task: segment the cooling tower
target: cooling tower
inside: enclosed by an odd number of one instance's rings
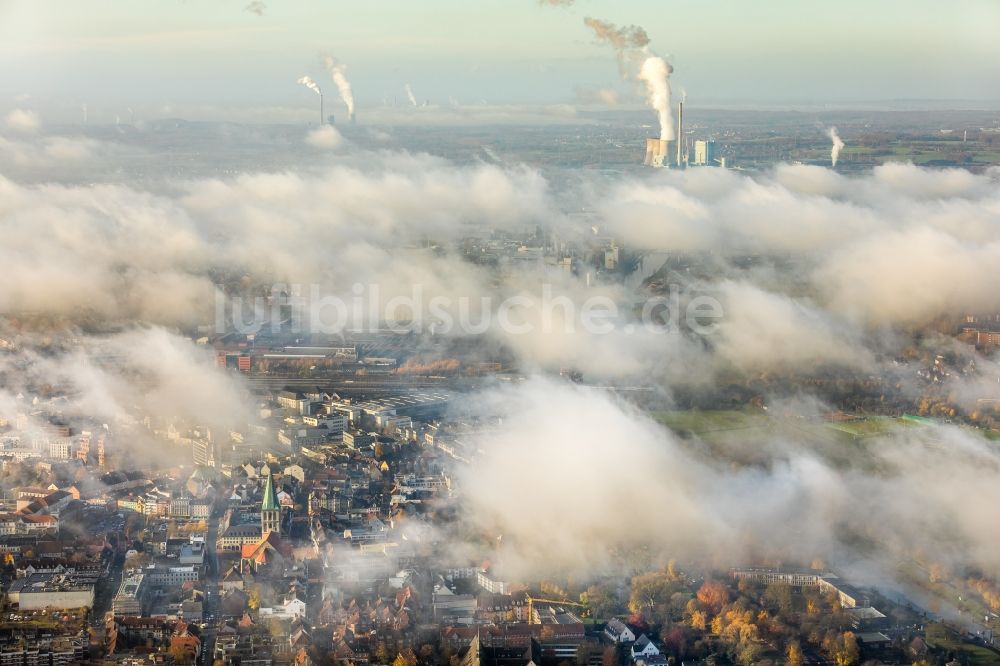
[[[666,165],[668,161],[669,149],[669,142],[661,139],[646,139],[646,152],[643,164],[647,166],[661,167]]]

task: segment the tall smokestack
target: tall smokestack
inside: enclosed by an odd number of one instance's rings
[[[317,94],[320,98],[320,125],[324,125],[324,120],[323,95],[320,87],[310,76],[304,76],[297,79],[297,83],[305,86]]]
[[[682,159],[683,133],[683,111],[684,103],[682,99],[678,104],[677,138],[676,139],[676,165],[680,167],[684,166]]]

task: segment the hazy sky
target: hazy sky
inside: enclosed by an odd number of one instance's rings
[[[117,105],[178,109],[234,105],[279,108],[311,103],[308,92],[294,82],[306,73],[333,89],[319,64],[319,53],[328,52],[347,64],[360,108],[404,97],[403,84],[410,82],[418,98],[444,103],[450,95],[462,103],[519,104],[573,103],[581,90],[616,86],[628,100],[634,85],[620,80],[612,52],[594,42],[581,20],[587,15],[646,28],[655,50],[669,56],[675,66],[674,87],[686,89],[692,102],[842,102],[904,98],[986,100],[1000,99],[1000,0],[766,0],[579,0],[569,8],[542,6],[535,0],[267,0],[263,17],[244,10],[250,0],[0,0],[0,101],[10,107],[17,95],[30,95],[36,104],[76,110],[83,101],[95,109]]]

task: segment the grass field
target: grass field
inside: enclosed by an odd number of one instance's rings
[[[916,425],[894,417],[866,417],[848,421],[827,422],[804,420],[798,422],[793,417],[777,419],[756,410],[690,410],[686,411],[661,411],[651,413],[654,419],[676,432],[695,435],[704,439],[712,439],[719,434],[743,432],[747,434],[758,432],[796,433],[800,436],[812,439],[847,441],[883,435],[901,427],[912,427]]]
[[[963,642],[959,636],[942,624],[937,623],[926,626],[926,638],[929,644],[956,654],[962,664],[967,664],[971,666],[987,666],[1000,664],[1000,655],[982,646]]]
[[[653,418],[673,430],[679,432],[686,432],[701,436],[716,432],[723,432],[741,430],[768,428],[772,427],[771,420],[766,415],[748,411],[726,410],[686,410],[684,411],[662,411],[652,413]]]

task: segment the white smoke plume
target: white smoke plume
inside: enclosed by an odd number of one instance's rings
[[[258,16],[263,16],[266,9],[265,3],[261,0],[252,0],[243,10]]]
[[[331,56],[327,55],[323,57],[323,62],[331,76],[337,87],[341,97],[347,108],[349,118],[354,121],[355,115],[355,102],[351,85],[346,76],[346,66]]]
[[[836,168],[840,152],[845,145],[843,141],[839,136],[836,127],[830,127],[827,133],[832,142],[831,153],[831,166]]]
[[[660,127],[660,140],[675,140],[674,124],[672,119],[671,98],[669,83],[669,78],[672,68],[661,56],[651,55],[645,59],[637,77],[645,83],[648,103],[656,113]]]
[[[418,106],[418,103],[411,86],[408,82],[404,87],[407,96],[411,106],[416,107]]]
[[[583,24],[592,29],[598,41],[610,45],[616,52],[620,72],[625,79],[629,77],[629,63],[642,59],[636,77],[645,83],[647,101],[656,113],[660,127],[660,139],[673,141],[675,133],[672,118],[669,79],[673,67],[662,57],[649,53],[648,47],[650,40],[644,29],[638,26],[617,26],[611,23],[590,17],[586,17]]]
[[[297,80],[297,83],[301,84],[313,91],[317,94],[322,96],[322,92],[320,87],[311,77],[307,76],[303,76]]]

